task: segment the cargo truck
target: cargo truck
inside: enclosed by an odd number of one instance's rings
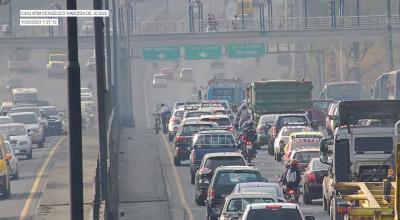
[[[394,160],[393,155],[393,147],[396,141],[394,131],[394,123],[400,119],[400,101],[386,100],[371,100],[367,101],[346,101],[340,102],[338,108],[339,114],[333,118],[337,126],[334,133],[333,140],[326,139],[321,142],[320,155],[321,153],[321,162],[331,165],[328,174],[324,177],[323,184],[323,208],[330,213],[332,219],[336,220],[353,219],[362,219],[360,216],[366,219],[393,219],[391,212],[393,199],[390,199],[395,187],[392,183],[385,181],[388,177],[389,172],[393,167]],[[333,158],[332,163],[328,162],[329,157]]]
[[[303,113],[311,110],[313,106],[312,97],[312,92],[313,86],[311,81],[280,80],[270,80],[268,81],[260,81],[252,83],[246,88],[247,106],[251,111],[253,119],[257,123],[260,116],[265,114],[288,113]]]

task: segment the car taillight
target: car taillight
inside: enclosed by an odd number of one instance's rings
[[[288,192],[288,194],[295,194],[295,191],[292,189],[291,188]]]
[[[252,144],[249,140],[248,142],[247,140],[246,145],[252,145]]]
[[[235,128],[233,127],[228,127],[227,130],[231,132],[235,131]]]
[[[349,207],[339,207],[338,210],[339,213],[348,213],[349,211]],[[361,219],[365,220],[365,218],[363,217],[359,219],[361,220]]]
[[[310,172],[307,174],[307,178],[308,182],[316,182],[316,176],[314,172]]]
[[[191,156],[191,162],[194,163],[196,162],[196,153],[193,149]]]
[[[211,173],[212,170],[206,167],[204,167],[199,170],[199,174],[201,174],[202,175]]]
[[[215,199],[216,195],[216,193],[213,189],[209,189],[208,191],[208,195],[210,199]]]
[[[182,136],[177,136],[176,139],[177,143],[178,142],[186,140],[186,137]]]

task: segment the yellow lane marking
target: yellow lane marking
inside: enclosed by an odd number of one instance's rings
[[[25,220],[27,216],[31,205],[34,199],[35,192],[36,193],[38,193],[39,187],[44,175],[50,161],[61,144],[66,138],[66,136],[64,136],[54,145],[45,161],[44,162],[39,171],[32,186],[28,197],[25,203],[20,215],[19,220]]]
[[[165,136],[162,134],[162,130],[160,134],[164,143],[164,145],[168,154],[170,164],[172,168],[173,174],[175,178],[176,182],[176,186],[178,191],[179,196],[181,205],[183,207],[189,218],[189,220],[194,220],[193,214],[191,209],[189,208],[182,185],[181,180],[179,176],[176,168],[173,163],[173,158],[171,150]],[[144,77],[144,90],[145,106],[146,118],[149,129],[150,127],[150,121],[148,113],[148,99],[146,79],[146,74]]]

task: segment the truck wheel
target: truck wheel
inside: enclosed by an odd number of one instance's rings
[[[181,161],[180,158],[176,157],[174,157],[174,165],[176,166],[180,166],[181,165]]]

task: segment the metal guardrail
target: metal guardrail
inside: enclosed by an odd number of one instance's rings
[[[353,16],[337,17],[336,24],[332,24],[331,17],[310,17],[306,19],[303,17],[290,17],[286,18],[282,17],[272,19],[271,23],[266,18],[264,21],[266,32],[298,31],[317,30],[323,31],[336,30],[352,30],[374,28],[378,28],[386,29],[389,23],[387,15],[374,15],[372,16]],[[214,21],[216,28],[214,30],[207,20],[194,20],[194,33],[203,32],[229,32],[252,31],[261,31],[262,20],[258,19],[244,19],[243,26],[240,18],[236,20],[230,19],[222,19]],[[137,22],[131,22],[133,33],[137,35],[146,34],[165,34],[190,33],[190,26],[189,21],[184,21],[180,20],[178,21]],[[49,32],[49,27],[19,27],[14,30],[13,36],[6,35],[3,33],[0,34],[0,38],[21,37],[47,37],[51,36]],[[393,15],[390,21],[391,28],[400,28],[400,19],[398,15]],[[93,36],[95,32],[88,30],[78,30],[80,36]],[[53,36],[65,36],[66,31],[60,33],[55,29]],[[271,28],[268,24],[273,24]]]

